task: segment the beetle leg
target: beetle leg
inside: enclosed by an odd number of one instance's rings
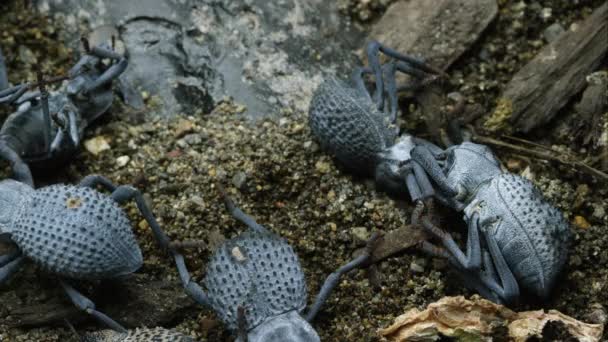
[[[18,270],[25,259],[25,257],[23,256],[17,256],[10,261],[8,262],[4,265],[0,266],[0,284],[1,284],[5,281],[13,274]]]
[[[240,221],[254,231],[263,233],[268,232],[266,228],[258,223],[250,216],[245,213],[239,208],[238,208],[227,194],[224,188],[220,183],[216,183],[216,186],[222,197],[226,208],[229,213],[236,219]]]
[[[481,274],[482,281],[507,303],[511,303],[518,298],[520,293],[518,284],[516,279],[505,260],[503,255],[499,248],[495,239],[491,232],[486,232],[485,235],[489,251],[498,276],[493,276]]]
[[[0,91],[0,104],[4,103],[11,104],[15,103],[21,96],[27,92],[29,85],[28,83],[25,83]]]
[[[13,174],[13,178],[20,182],[27,184],[33,188],[34,186],[34,181],[29,167],[22,159],[17,152],[16,152],[4,141],[0,139],[0,158],[4,159],[10,163]]]
[[[373,73],[372,69],[368,67],[356,67],[353,72],[351,78],[353,82],[361,94],[365,94],[370,101],[372,100],[371,96],[368,91],[364,81],[363,79],[363,75]]]
[[[360,255],[338,269],[327,277],[313,304],[305,317],[306,321],[311,322],[319,311],[333,290],[338,284],[341,276],[356,268],[360,267],[370,260],[375,243],[379,237],[379,233],[374,233],[367,242],[364,254]]]
[[[441,240],[443,246],[450,254],[454,258],[447,258],[458,267],[468,271],[477,272],[481,266],[481,245],[479,235],[479,218],[476,212],[469,220],[467,242],[467,250],[465,255],[453,239],[451,234],[441,229],[431,222],[428,217],[421,217],[424,209],[424,203],[419,200],[412,214],[412,224],[416,225],[420,225],[431,234]]]
[[[444,72],[429,65],[419,59],[399,53],[397,51],[383,45],[377,41],[370,41],[367,46],[366,51],[368,62],[375,75],[376,87],[373,98],[379,110],[384,107],[384,99],[383,101],[384,90],[383,77],[379,59],[378,52],[381,52],[399,61],[403,62],[403,66],[400,70],[407,73],[411,70],[415,68],[427,73],[435,74],[445,76]],[[421,73],[417,70],[411,74],[415,77]],[[408,64],[408,68],[404,66]]]
[[[21,251],[17,250],[15,250],[3,255],[0,255],[0,267],[1,267],[12,261],[21,255]]]
[[[423,145],[417,145],[411,152],[412,159],[420,164],[441,190],[449,197],[454,197],[459,200],[467,194],[464,191],[460,186],[455,187],[448,183],[447,178],[443,172],[442,167],[439,165],[432,152],[429,148]]]
[[[100,311],[96,310],[95,304],[89,299],[83,295],[64,280],[60,280],[60,283],[68,296],[74,305],[80,309],[91,315],[112,329],[119,332],[128,332],[125,328]]]
[[[186,267],[183,255],[175,251],[171,251],[175,260],[178,271],[182,284],[185,289],[186,293],[198,303],[205,306],[210,307],[210,303],[211,303],[207,294],[191,277]]]

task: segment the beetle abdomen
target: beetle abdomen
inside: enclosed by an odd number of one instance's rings
[[[213,308],[224,322],[234,331],[237,327],[237,312],[239,305],[245,309],[248,329],[252,329],[261,323],[267,318],[292,310],[302,311],[305,307],[307,295],[305,279],[298,259],[291,246],[283,239],[275,235],[248,231],[224,243],[216,252],[208,265],[205,282]]]
[[[112,199],[90,188],[67,185],[54,185],[39,189],[33,193],[29,206],[23,209],[23,214],[16,221],[13,239],[25,254],[47,270],[68,277],[80,279],[99,279],[113,277],[132,273],[142,265],[142,255],[131,229],[130,223],[123,211]]]
[[[339,161],[349,168],[362,173],[369,173],[376,164],[376,155],[393,144],[396,136],[395,131],[389,128],[390,123],[385,121],[389,116],[379,112],[369,98],[360,93],[343,82],[334,78],[330,78],[322,83],[313,94],[309,110],[309,123],[313,133],[323,147],[336,157]]]
[[[499,245],[510,267],[523,286],[542,296],[546,296],[552,287],[558,274],[565,263],[571,235],[568,224],[559,210],[548,203],[540,191],[529,181],[519,176],[507,173],[500,175],[492,180],[491,187],[500,203],[494,204],[494,208],[506,208],[500,213],[496,212],[503,220],[500,230],[496,232]]]
[[[161,328],[139,328],[134,330],[130,330],[125,333],[117,332],[113,330],[104,330],[96,332],[88,333],[82,338],[83,342],[190,342],[195,341],[190,337],[182,334],[178,332]]]

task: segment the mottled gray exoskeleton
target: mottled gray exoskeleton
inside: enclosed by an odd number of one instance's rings
[[[398,109],[397,92],[401,90],[414,90],[437,78],[444,73],[417,59],[399,53],[372,40],[366,49],[369,66],[357,68],[353,74],[351,84],[330,76],[314,91],[309,110],[309,122],[312,132],[320,143],[322,147],[335,156],[338,161],[351,171],[365,176],[374,175],[379,187],[393,193],[402,193],[406,182],[410,194],[414,200],[429,196],[433,190],[425,174],[416,163],[409,162],[411,149],[418,144],[427,145],[426,141],[407,135],[399,137],[399,129],[395,124]],[[414,77],[413,82],[397,87],[395,77],[397,71],[406,73]],[[373,74],[375,81],[375,89],[372,98],[362,77],[366,74]],[[383,65],[379,63],[379,51],[394,59]],[[391,105],[385,105],[385,93]]]
[[[441,250],[426,242],[422,247],[427,251],[448,258],[461,272],[469,284],[474,287],[483,295],[495,301],[511,303],[520,297],[520,287],[541,298],[548,296],[566,260],[571,234],[568,224],[560,211],[548,203],[541,192],[529,181],[520,176],[503,171],[498,160],[487,146],[468,142],[448,147],[443,153],[436,153],[422,145],[412,149],[412,159],[422,165],[436,186],[435,198],[458,211],[464,211],[464,218],[468,225],[466,254],[460,250],[450,235],[432,224],[427,217],[420,222],[426,229],[440,239],[445,249]],[[418,201],[417,213],[423,211],[424,205]]]
[[[162,328],[139,328],[134,330],[130,330],[126,332],[119,332],[111,330],[106,330],[88,333],[81,338],[81,342],[194,342],[193,338],[173,330],[169,330]]]
[[[42,80],[40,74],[37,84],[24,83],[4,90],[0,89],[0,103],[7,103],[17,105],[19,109],[8,117],[0,130],[0,157],[10,162],[13,168],[15,179],[33,186],[33,181],[30,170],[24,163],[42,168],[49,168],[64,162],[76,153],[85,129],[111,106],[114,97],[112,87],[113,81],[123,73],[128,63],[126,58],[116,53],[105,45],[89,48],[87,39],[83,39],[86,52],[70,70],[67,77],[69,80],[64,87],[50,96],[43,86],[50,81]],[[40,92],[26,92],[35,85],[40,85]]]
[[[168,239],[163,233],[140,192],[131,186],[115,186],[107,179],[97,175],[92,175],[84,178],[78,186],[60,184],[48,186],[35,190],[26,184],[11,179],[0,181],[0,240],[11,243],[14,247],[14,251],[6,255],[0,255],[0,284],[6,280],[19,269],[26,257],[47,271],[59,276],[61,284],[73,303],[79,308],[87,312],[117,331],[126,332],[119,324],[95,309],[94,303],[80,293],[68,283],[68,279],[83,280],[95,280],[116,278],[131,274],[142,265],[142,255],[131,228],[131,224],[124,212],[118,205],[134,198],[140,211],[152,230],[161,247],[168,248]],[[105,195],[94,189],[97,185],[112,192],[110,196]]]
[[[229,198],[223,195],[227,209],[236,219],[247,225],[249,229],[235,238],[228,240],[218,248],[208,265],[204,282],[206,291],[191,279],[181,254],[174,252],[180,275],[187,293],[199,303],[214,310],[230,330],[238,333],[237,341],[262,342],[312,342],[321,340],[310,324],[338,282],[341,275],[366,263],[374,238],[368,244],[367,253],[357,257],[330,275],[325,282],[313,306],[303,315],[307,301],[307,291],[305,277],[296,254],[290,245],[282,238],[270,232],[235,206]]]

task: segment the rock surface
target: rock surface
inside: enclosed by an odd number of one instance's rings
[[[474,43],[498,13],[498,8],[495,0],[477,0],[473,1],[463,0],[440,0],[438,1],[400,1],[391,5],[379,22],[374,25],[369,35],[370,39],[376,39],[398,51],[412,55],[422,57],[431,64],[441,69],[445,70]]]
[[[142,6],[136,2],[114,0],[101,2],[90,0],[41,0],[37,2],[39,10],[48,12],[70,24],[74,40],[79,30],[103,31],[109,40],[107,27],[115,26],[131,62],[123,78],[129,85],[150,95],[149,108],[153,114],[166,117],[180,114],[207,113],[226,96],[231,96],[236,102],[246,106],[248,117],[260,117],[275,113],[286,107],[306,111],[311,93],[322,80],[322,72],[334,73],[338,70],[349,70],[356,58],[348,52],[357,44],[361,35],[354,28],[350,28],[339,15],[334,2],[292,0],[277,2],[239,0],[233,1],[153,0]]]

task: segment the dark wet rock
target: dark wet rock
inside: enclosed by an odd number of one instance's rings
[[[321,1],[290,0],[282,2],[269,2],[261,0],[219,1],[169,0],[147,1],[144,7],[138,3],[117,0],[102,2],[90,0],[39,0],[38,7],[73,25],[74,40],[80,22],[93,31],[115,25],[129,57],[130,65],[123,80],[136,89],[149,93],[148,107],[154,115],[169,116],[180,114],[209,113],[226,95],[245,106],[249,117],[259,117],[279,112],[285,106],[306,112],[311,93],[322,80],[323,72],[349,71],[356,58],[349,52],[359,44],[360,33],[344,24],[345,18],[339,16],[336,3]],[[137,108],[141,103],[137,98],[126,96],[128,103]],[[327,36],[332,36],[332,42],[328,44]]]

